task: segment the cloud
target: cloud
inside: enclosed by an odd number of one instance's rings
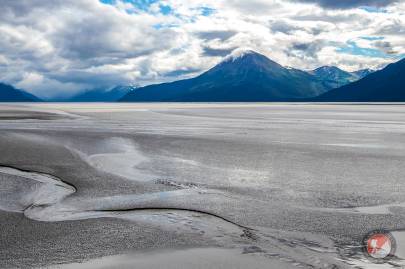
[[[295,55],[299,55],[299,54],[303,55],[307,57],[317,57],[317,52],[321,50],[325,44],[323,41],[312,41],[314,42],[306,43],[293,43],[291,47],[289,49],[290,52],[297,52],[299,53]]]
[[[229,31],[223,30],[225,31],[208,31],[198,32],[197,35],[200,38],[205,40],[209,40],[218,39],[222,41],[228,40],[230,38],[237,34],[237,31]]]
[[[203,54],[204,56],[213,57],[224,57],[230,54],[236,48],[224,49],[219,49],[207,47],[204,47],[203,50]]]
[[[386,41],[377,41],[373,43],[375,46],[383,51],[388,54],[396,54],[399,53],[395,51],[391,43]]]
[[[387,6],[396,2],[398,2],[398,0],[297,0],[304,3],[315,3],[321,6],[326,8],[339,9],[345,9],[359,7],[367,6],[368,7],[383,7]]]
[[[202,71],[203,70],[195,69],[185,69],[181,70],[177,70],[169,72],[163,75],[166,77],[171,78],[178,78],[180,76],[188,75],[197,73]]]
[[[155,53],[172,48],[178,36],[173,29],[157,29],[152,26],[160,20],[147,13],[132,15],[111,5],[105,5],[97,1],[86,0],[82,1],[71,0],[65,1],[35,1],[8,1],[0,6],[0,12],[4,14],[0,20],[0,54],[5,56],[10,62],[20,66],[21,78],[25,73],[38,74],[43,78],[35,80],[35,85],[44,84],[42,88],[35,86],[30,87],[26,78],[21,81],[10,81],[24,86],[41,97],[57,96],[73,88],[80,89],[85,85],[97,87],[108,86],[120,82],[129,82],[130,75],[125,76],[116,71],[117,67],[125,65],[125,72],[137,74],[137,66],[126,63],[131,59],[149,56]],[[50,83],[54,86],[45,85]]]
[[[271,0],[163,0],[159,1],[97,0],[21,0],[16,1],[3,1],[0,10],[0,80],[25,89],[43,98],[65,97],[87,89],[109,87],[116,85],[135,84],[143,85],[162,82],[194,76],[213,66],[236,48],[249,47],[268,56],[281,64],[303,69],[313,69],[322,65],[335,65],[350,70],[368,67],[375,68],[405,56],[405,1],[373,1]],[[384,12],[370,12],[358,7],[365,6],[384,7]]]

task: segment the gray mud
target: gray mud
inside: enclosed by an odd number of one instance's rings
[[[405,184],[403,180],[405,173],[405,113],[402,105],[262,104],[26,104],[2,106],[0,110],[0,202],[0,268],[23,268],[70,264],[67,268],[95,268],[101,261],[108,269],[138,260],[139,267],[163,265],[157,261],[180,260],[177,267],[192,268],[218,268],[222,261],[216,250],[236,263],[223,264],[224,269],[244,263],[255,269],[265,264],[270,268],[344,268],[357,266],[365,268],[390,268],[403,262],[399,259],[384,265],[372,265],[363,255],[360,244],[363,236],[373,229],[403,230],[405,226]],[[403,256],[403,233],[395,232],[399,246],[398,258]],[[193,256],[206,258],[194,265],[179,257]],[[82,267],[75,263],[86,261]]]

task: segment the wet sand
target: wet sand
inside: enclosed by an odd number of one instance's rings
[[[273,268],[294,268],[294,266],[275,260],[271,260],[261,256],[245,253],[232,249],[208,248],[202,249],[194,249],[147,253],[135,255],[126,255],[107,257],[83,263],[79,263],[67,265],[54,266],[53,269],[89,269],[110,268],[114,267],[124,269],[136,268],[139,269],[156,269],[160,268],[175,269],[187,269],[208,268],[213,267],[219,269],[233,268],[234,269],[243,269],[247,268],[254,269],[268,268],[270,266]]]
[[[0,237],[0,268],[26,268],[71,263],[69,268],[96,268],[100,258],[105,257],[105,268],[114,268],[117,255],[125,255],[123,266],[136,260],[141,268],[158,267],[169,259],[175,268],[217,268],[220,263],[226,268],[247,264],[252,268],[260,268],[264,262],[271,268],[347,268],[357,265],[370,269],[371,264],[362,253],[360,244],[363,236],[373,229],[401,230],[405,228],[404,194],[405,124],[404,105],[306,104],[20,104],[0,106],[0,219],[2,230]],[[196,256],[197,263],[191,265],[186,258]],[[227,257],[235,263],[222,263],[222,257]],[[405,246],[402,236],[398,234],[398,243]],[[389,268],[395,265],[384,264],[375,268]],[[392,264],[402,264],[399,259]],[[79,267],[76,262],[86,262]]]

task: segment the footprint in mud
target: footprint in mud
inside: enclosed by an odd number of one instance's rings
[[[196,188],[200,188],[201,186],[197,184],[189,182],[177,182],[172,180],[166,179],[159,179],[155,181],[155,184],[165,185],[166,186],[173,187],[179,189],[185,189]]]

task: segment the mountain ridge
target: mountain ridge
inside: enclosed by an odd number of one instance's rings
[[[330,102],[405,102],[405,58],[395,63],[392,63],[383,69],[375,72],[355,82],[330,91],[312,99],[313,101]]]
[[[0,81],[0,102],[37,102],[42,100],[39,98],[25,91],[17,89],[12,86],[8,84],[2,83]]]
[[[282,101],[294,98],[314,97],[329,90],[314,76],[304,71],[296,69],[288,69],[273,61],[261,54],[252,51],[248,51],[236,56],[234,55],[226,58],[214,67],[194,78],[167,83],[151,85],[139,88],[124,96],[120,101],[137,102],[159,102],[163,101],[170,102],[206,102],[215,101],[219,102],[256,101]]]
[[[350,72],[343,70],[338,67],[334,66],[322,66],[309,72],[317,77],[322,80],[324,84],[328,87],[333,89],[338,88],[356,81],[368,75],[374,71],[370,69],[364,69],[352,72]]]
[[[137,88],[134,86],[118,86],[111,88],[107,89],[103,88],[97,88],[84,91],[77,94],[73,96],[66,98],[58,98],[48,100],[51,102],[114,102],[118,100],[128,93]]]

